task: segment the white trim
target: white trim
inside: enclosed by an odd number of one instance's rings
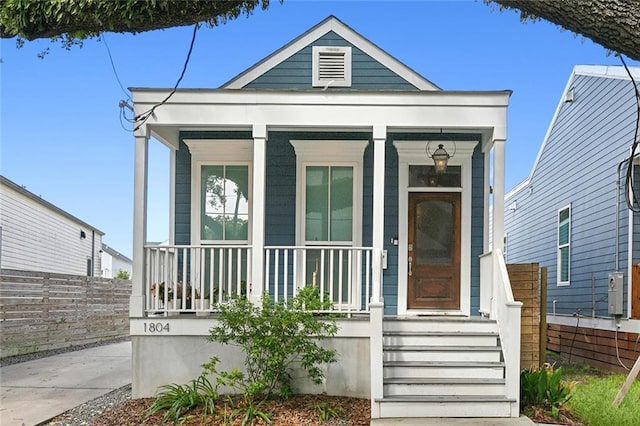
[[[441,89],[381,49],[334,17],[332,15],[295,39],[223,85],[222,88],[229,89],[241,89],[254,80],[331,31],[337,34],[351,44],[419,89],[432,91]]]
[[[183,139],[188,148],[193,158],[198,160],[219,161],[223,162],[228,160],[239,161],[251,161],[253,158],[253,140],[223,139]]]
[[[392,142],[398,153],[398,212],[399,237],[398,254],[398,315],[413,315],[422,314],[445,315],[470,315],[471,259],[472,168],[472,155],[479,141],[455,141],[456,147],[456,154],[449,161],[449,165],[456,165],[461,166],[462,188],[437,188],[409,188],[409,165],[430,165],[433,161],[426,156],[425,147],[428,141],[397,141]],[[408,216],[408,194],[410,192],[461,192],[461,248],[460,271],[460,310],[416,310],[407,308],[407,282]],[[438,141],[444,144],[446,150],[448,143],[452,145],[454,141]]]
[[[169,148],[170,154],[169,159],[170,163],[169,168],[169,177],[170,181],[169,196],[169,236],[168,241],[169,245],[175,245],[175,199],[176,194],[175,190],[176,182],[176,161],[177,151],[174,147]]]
[[[339,46],[313,46],[312,51],[312,86],[325,88],[330,87],[350,87],[352,80],[352,54],[351,47]],[[333,55],[337,53],[341,54],[343,70],[343,79],[333,79],[321,78],[320,74],[321,68],[320,56],[324,54]]]
[[[192,155],[191,162],[191,228],[190,232],[192,245],[198,245],[203,243],[218,244],[249,244],[252,238],[252,214],[253,202],[252,198],[253,188],[253,140],[193,139],[184,141]],[[201,202],[200,198],[201,184],[201,168],[206,165],[246,165],[248,169],[248,179],[249,189],[248,206],[249,216],[248,237],[247,241],[229,240],[201,240]]]
[[[557,236],[556,243],[556,282],[558,287],[569,286],[571,281],[571,256],[572,250],[571,246],[572,228],[572,211],[571,204],[568,204],[557,210],[556,221],[556,232]],[[560,247],[560,224],[559,220],[561,212],[568,209],[569,214],[568,221],[568,242]],[[569,250],[568,269],[567,274],[568,278],[567,281],[561,281],[561,262],[560,249],[568,246]]]
[[[618,323],[620,326],[619,332],[640,333],[640,320],[634,319],[622,318],[617,323],[614,318],[582,316],[579,317],[579,323],[580,327],[604,330],[615,331]],[[576,316],[567,314],[558,314],[554,315],[550,311],[547,315],[547,324],[557,324],[575,327],[578,319]]]

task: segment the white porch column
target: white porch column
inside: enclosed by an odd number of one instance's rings
[[[373,219],[372,217],[373,227],[372,244],[375,252],[383,253],[384,245],[384,219],[385,207],[384,203],[385,193],[385,148],[387,132],[386,131],[386,126],[373,126],[374,156],[373,189]],[[382,299],[382,282],[374,283],[374,287],[372,290],[372,302],[380,302]],[[379,277],[382,278],[382,273]]]
[[[251,285],[251,294],[250,298],[255,304],[261,300],[264,286],[264,228],[265,208],[266,154],[266,140],[267,134],[266,125],[253,125],[253,176],[252,195],[252,230],[251,273],[250,281]]]
[[[145,296],[144,291],[144,283],[145,259],[144,246],[146,242],[147,214],[147,174],[148,152],[148,138],[146,134],[142,135],[136,134],[135,138],[134,187],[134,196],[133,211],[134,215],[133,234],[133,241],[132,290],[130,300],[129,317],[142,317],[144,313]]]
[[[383,397],[383,324],[384,306],[382,294],[382,285],[383,279],[381,259],[384,245],[384,224],[385,172],[386,126],[373,126],[374,151],[373,190],[373,233],[372,237],[373,253],[373,284],[372,295],[369,307],[370,311],[370,352],[371,408],[372,418],[380,418],[380,404],[374,401]]]
[[[493,249],[497,249],[504,250],[504,207],[505,185],[505,140],[494,140],[493,188],[493,241],[492,245]]]

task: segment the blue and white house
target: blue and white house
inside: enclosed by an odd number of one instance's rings
[[[340,362],[326,367],[326,384],[317,386],[296,378],[296,390],[371,398],[373,417],[436,416],[519,416],[520,302],[514,302],[500,246],[492,249],[488,241],[503,241],[504,157],[509,91],[444,91],[332,16],[216,89],[180,89],[161,105],[171,89],[132,88],[135,114],[149,116],[135,132],[135,184],[132,316],[131,320],[134,368],[133,397],[152,396],[159,385],[186,381],[200,374],[200,365],[214,353],[229,365],[242,359],[235,348],[215,346],[204,339],[216,318],[212,303],[223,303],[232,294],[245,294],[256,302],[266,293],[279,302],[291,297],[303,286],[316,285],[332,303],[332,311],[342,312],[339,335],[324,342],[338,351]],[[171,149],[170,238],[168,245],[145,245],[148,145],[152,137]],[[489,219],[490,206],[498,213]]]
[[[575,67],[568,81],[529,176],[506,195],[504,215],[506,244],[506,259],[509,263],[536,262],[548,268],[548,296],[546,303],[547,323],[576,327],[578,320],[580,326],[588,329],[640,333],[640,273],[633,280],[634,266],[640,263],[640,214],[628,208],[626,198],[633,198],[631,190],[634,186],[636,194],[640,193],[638,150],[631,152],[636,133],[638,108],[634,86],[623,66],[580,66]],[[640,68],[629,69],[636,82],[640,81]],[[572,339],[568,332],[564,339]],[[611,356],[615,365],[615,352]]]

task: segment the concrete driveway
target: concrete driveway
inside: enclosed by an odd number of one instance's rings
[[[0,424],[7,426],[36,425],[90,400],[131,383],[131,342],[127,341],[51,356],[0,368],[1,395],[0,400]]]

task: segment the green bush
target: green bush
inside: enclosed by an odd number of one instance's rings
[[[557,417],[561,406],[570,400],[574,387],[574,383],[566,383],[562,381],[562,368],[554,370],[553,366],[549,364],[545,364],[542,368],[531,370],[526,369],[521,372],[520,379],[520,387],[521,407],[532,406],[542,407],[549,411],[553,417]]]
[[[318,338],[336,335],[337,327],[334,320],[315,317],[311,311],[300,309],[305,304],[306,293],[290,300],[287,304],[273,303],[270,297],[265,295],[260,306],[252,303],[244,297],[234,298],[227,303],[219,306],[220,312],[218,325],[210,329],[209,341],[239,346],[246,356],[246,374],[235,369],[230,372],[221,372],[217,373],[225,385],[233,387],[242,393],[249,400],[264,399],[274,396],[287,397],[292,393],[290,375],[293,364],[303,368],[314,383],[321,383],[324,377],[320,364],[336,362],[336,351],[323,348],[318,342]]]
[[[297,296],[292,301],[292,307],[295,309],[299,309],[311,311],[326,311],[331,309],[333,305],[329,297],[328,292],[325,292],[321,300],[320,288],[312,285],[308,285],[298,289]]]

